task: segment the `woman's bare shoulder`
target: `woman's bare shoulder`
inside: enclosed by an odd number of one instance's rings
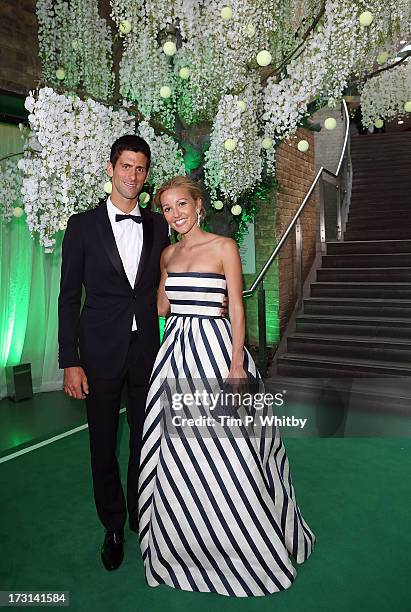
[[[176,244],[171,244],[164,249],[161,254],[161,260],[163,264],[163,265],[167,265],[175,250],[176,246]]]

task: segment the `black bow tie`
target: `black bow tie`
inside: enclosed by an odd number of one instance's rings
[[[135,222],[138,223],[142,223],[142,218],[141,216],[126,214],[116,214],[115,218],[116,222],[123,221],[121,220],[127,219],[131,219]]]

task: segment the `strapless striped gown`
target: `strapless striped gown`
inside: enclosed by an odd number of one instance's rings
[[[165,288],[171,305],[171,315],[167,321],[162,345],[153,368],[146,408],[139,481],[140,542],[147,582],[152,586],[163,584],[189,591],[213,592],[238,597],[267,594],[289,588],[297,573],[290,560],[289,554],[300,564],[312,553],[315,537],[301,515],[296,499],[285,449],[275,426],[240,426],[233,434],[224,426],[217,435],[211,426],[169,429],[171,407],[170,388],[191,379],[207,388],[216,380],[220,385],[229,372],[232,344],[230,322],[220,316],[222,299],[227,290],[224,276],[217,274],[191,273],[169,273]],[[244,350],[244,367],[250,378],[262,382],[249,352]],[[184,414],[191,410],[185,406]]]

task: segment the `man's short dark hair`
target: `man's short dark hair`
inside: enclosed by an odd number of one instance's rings
[[[135,135],[124,135],[116,140],[111,147],[110,157],[110,161],[113,167],[114,168],[118,159],[123,151],[132,151],[136,153],[141,153],[145,155],[148,163],[147,170],[149,169],[151,161],[151,151],[147,142],[139,136]]]

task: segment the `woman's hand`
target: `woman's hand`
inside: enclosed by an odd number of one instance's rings
[[[242,365],[241,366],[237,366],[232,364],[227,378],[228,380],[233,381],[243,379],[247,379],[247,375]]]

